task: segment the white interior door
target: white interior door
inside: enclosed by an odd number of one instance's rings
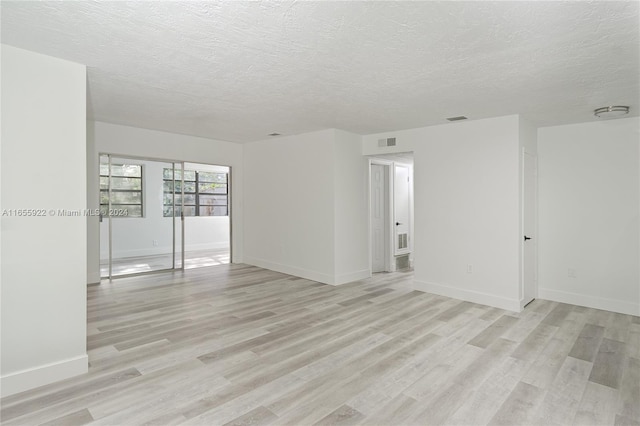
[[[522,251],[523,255],[522,263],[522,279],[523,287],[522,292],[523,296],[522,307],[537,297],[537,241],[536,236],[537,195],[537,164],[536,157],[523,151],[523,227],[522,225],[524,235],[522,241],[523,247]]]
[[[410,170],[409,166],[397,164],[394,167],[395,171],[394,182],[394,255],[400,255],[410,253],[410,244],[409,240],[410,232]]]
[[[377,164],[371,164],[371,181],[370,185],[371,191],[370,200],[371,204],[370,208],[371,214],[371,240],[372,248],[371,252],[372,260],[372,273],[388,271],[389,246],[387,229],[388,221],[388,166]]]

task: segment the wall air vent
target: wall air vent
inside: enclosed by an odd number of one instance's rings
[[[378,142],[378,146],[381,147],[396,146],[396,138],[394,137],[390,137],[392,138],[387,138],[379,139]]]
[[[450,117],[446,119],[449,121],[458,121],[465,120],[468,118],[464,116],[458,116],[456,117]]]

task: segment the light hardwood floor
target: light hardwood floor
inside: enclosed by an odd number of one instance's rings
[[[163,255],[158,255],[127,257],[114,259],[112,265],[112,273],[114,277],[121,275],[133,274],[164,270],[173,268],[172,257],[171,253]],[[223,248],[221,249],[195,250],[185,252],[185,269],[189,269],[210,266],[215,266],[230,263],[230,248]],[[102,277],[108,277],[109,273],[109,267],[108,260],[103,259],[100,266]],[[176,267],[181,267],[178,253],[177,263]]]
[[[58,425],[287,424],[292,425],[335,424],[364,425],[491,424],[574,424],[625,425],[640,424],[640,318],[541,300],[534,301],[521,314],[411,290],[412,273],[377,274],[374,278],[335,287],[245,265],[226,265],[177,273],[129,278],[88,287],[88,345],[90,365],[89,374],[2,399],[1,415],[3,425]]]

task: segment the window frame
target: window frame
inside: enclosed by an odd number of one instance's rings
[[[107,164],[100,164],[109,167],[109,171],[107,175],[102,174],[102,170],[99,171],[99,180],[104,177],[108,179],[108,185],[106,189],[102,188],[99,181],[99,198],[100,214],[105,218],[110,218],[109,209],[113,210],[118,209],[126,209],[129,207],[135,207],[140,206],[140,215],[113,215],[112,218],[145,218],[144,193],[144,164],[129,164],[109,163]],[[113,189],[111,179],[114,178],[122,178],[135,179],[140,181],[140,189]],[[140,193],[140,203],[113,203],[112,200],[114,192],[121,193]],[[140,176],[113,176],[112,171],[114,167],[133,166],[138,167],[140,171]],[[104,203],[101,202],[103,193],[106,193],[108,202]]]
[[[229,172],[206,171],[190,170],[182,170],[181,180],[176,179],[166,178],[164,176],[165,171],[176,170],[169,168],[163,168],[163,217],[174,217],[165,213],[165,208],[172,205],[164,203],[164,195],[182,196],[181,213],[184,217],[229,217]],[[200,184],[222,184],[217,182],[200,181],[200,173],[208,173],[225,175],[224,189],[224,193],[216,193],[200,192]],[[201,204],[201,196],[216,196],[224,196],[226,200],[225,204],[215,205]],[[225,207],[225,215],[214,214],[206,215],[200,214],[200,207]],[[180,192],[176,192],[174,185],[171,191],[164,190],[166,182],[176,183],[174,182],[181,182],[182,186]],[[184,208],[193,206],[195,215],[184,215]],[[188,195],[194,195],[194,203],[184,203],[184,198]],[[186,183],[194,183],[194,191],[184,191]],[[194,179],[185,179],[185,172],[194,172]],[[179,206],[173,205],[174,211]]]

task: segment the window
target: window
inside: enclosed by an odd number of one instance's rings
[[[134,164],[111,164],[111,210],[127,210],[126,217],[143,217],[142,189],[142,166]],[[109,164],[100,164],[100,210],[102,215],[108,217],[109,201]]]
[[[228,216],[228,173],[184,170],[184,216]],[[175,201],[176,216],[180,216],[180,205],[182,201],[182,170],[175,170],[175,192],[173,186],[173,169],[165,168],[163,172],[164,202],[163,211],[164,217],[171,217],[174,195]]]

